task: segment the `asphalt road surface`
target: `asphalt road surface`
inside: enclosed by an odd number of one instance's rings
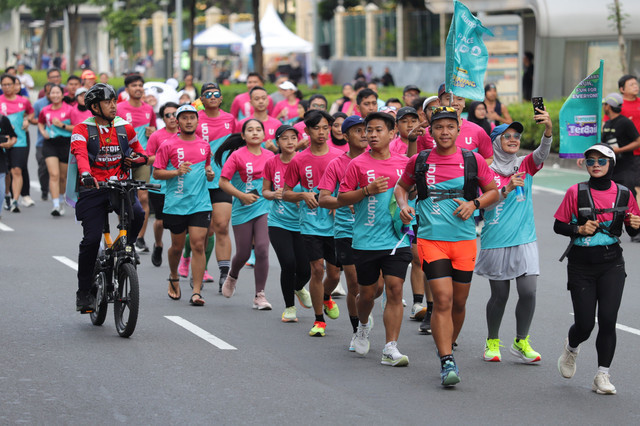
[[[566,265],[557,261],[569,240],[552,233],[552,216],[561,200],[561,189],[550,184],[551,191],[534,191],[541,264],[536,312],[531,331],[532,346],[543,355],[540,365],[521,365],[507,352],[515,333],[515,289],[511,295],[502,326],[503,362],[486,364],[481,358],[486,331],[484,312],[490,288],[485,278],[474,277],[464,326],[455,355],[461,371],[462,384],[447,391],[439,385],[439,364],[432,337],[418,334],[418,323],[408,319],[412,297],[409,283],[403,288],[407,302],[398,348],[411,359],[408,368],[395,368],[379,365],[384,338],[381,305],[376,303],[370,353],[364,358],[347,351],[351,332],[344,298],[337,299],[342,315],[336,321],[329,320],[325,338],[311,338],[307,334],[313,322],[312,311],[298,308],[299,323],[286,325],[279,320],[284,307],[279,286],[279,267],[272,251],[266,293],[275,310],[258,312],[252,309],[253,269],[242,269],[235,296],[228,300],[217,294],[218,283],[206,285],[203,294],[205,307],[190,307],[188,279],[181,280],[183,299],[174,302],[167,297],[168,269],[165,250],[163,266],[153,267],[147,254],[138,269],[141,282],[141,305],[138,325],[131,339],[118,338],[110,311],[104,326],[92,326],[88,317],[75,312],[76,273],[71,266],[76,260],[81,231],[70,208],[63,218],[50,217],[51,204],[40,201],[39,189],[31,190],[38,204],[17,214],[4,211],[0,227],[0,316],[2,335],[0,351],[0,424],[115,424],[396,424],[640,424],[640,354],[639,273],[640,246],[623,237],[628,279],[619,316],[618,346],[611,370],[612,380],[619,392],[616,396],[598,396],[590,390],[596,369],[595,334],[582,346],[576,375],[570,381],[561,377],[555,367],[567,331],[572,322],[570,298],[566,288]],[[209,271],[218,279],[214,256]],[[547,181],[558,183],[557,177],[547,175]],[[147,243],[152,241],[151,229],[147,229]],[[165,248],[169,246],[169,235],[164,233]],[[568,180],[583,178],[575,173]]]

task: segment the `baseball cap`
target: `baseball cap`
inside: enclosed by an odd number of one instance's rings
[[[76,97],[89,91],[88,90],[88,89],[84,87],[81,87],[76,90],[75,95]]]
[[[402,107],[397,111],[396,116],[396,121],[398,121],[408,115],[413,115],[417,117],[418,117],[417,111],[412,107]]]
[[[440,119],[452,119],[458,122],[458,115],[456,111],[451,107],[442,107],[436,109],[433,114],[430,121],[431,124]]]
[[[294,127],[290,125],[285,124],[278,127],[275,133],[275,139],[278,140],[285,132],[289,130],[293,130],[296,134],[296,135],[300,135],[299,134],[298,130]]]
[[[615,165],[616,161],[616,156],[613,150],[607,145],[601,143],[593,145],[586,150],[584,151],[584,155],[585,159],[587,157],[587,153],[591,151],[595,151],[599,152],[605,156],[606,157],[612,159],[613,164]]]
[[[179,107],[176,112],[176,118],[178,118],[181,113],[188,112],[192,112],[196,114],[198,113],[195,107],[189,104],[187,104]]]
[[[201,91],[201,93],[204,93],[209,90],[214,90],[221,91],[218,85],[218,84],[209,82],[211,83],[206,83],[202,86]]]
[[[403,90],[403,94],[404,94],[409,91],[414,90],[418,92],[419,93],[421,92],[419,88],[415,85],[406,85]]]
[[[446,92],[446,88],[445,83],[443,83],[439,86],[438,93],[438,98],[443,94]]]
[[[609,94],[603,98],[603,104],[605,103],[611,106],[611,107],[618,108],[622,106],[623,102],[623,98],[621,94],[617,93],[611,93]]]
[[[293,83],[289,81],[286,81],[281,84],[278,87],[283,90],[297,90],[297,88]]]
[[[430,103],[431,103],[439,99],[439,97],[434,95],[427,98],[423,103],[422,107],[423,111],[427,111],[426,110]]]
[[[94,72],[90,70],[86,70],[82,72],[81,77],[82,80],[92,79],[96,79],[96,76]]]
[[[349,129],[355,125],[360,124],[364,124],[364,120],[361,116],[353,115],[348,117],[343,121],[341,128],[342,132],[342,133],[346,133]]]
[[[519,122],[515,121],[507,125],[506,123],[495,127],[492,131],[490,136],[493,143],[497,136],[499,136],[504,133],[507,129],[512,128],[518,132],[518,133],[522,133],[524,129],[522,124]]]

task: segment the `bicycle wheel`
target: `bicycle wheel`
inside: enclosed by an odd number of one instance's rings
[[[107,283],[107,278],[105,272],[100,272],[95,275],[92,290],[94,292],[95,300],[95,309],[89,314],[93,325],[99,326],[104,323],[107,314],[108,306],[108,300],[106,291]]]
[[[114,299],[114,315],[116,328],[120,337],[129,337],[133,332],[136,326],[138,314],[139,302],[139,283],[136,269],[131,263],[126,263],[121,265],[118,275],[117,290],[116,296]]]

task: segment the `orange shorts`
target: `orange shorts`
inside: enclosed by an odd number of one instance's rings
[[[418,253],[422,264],[434,262],[438,260],[449,259],[453,269],[460,271],[473,271],[475,266],[477,250],[476,240],[454,241],[455,242],[445,241],[428,240],[419,238],[417,239]]]

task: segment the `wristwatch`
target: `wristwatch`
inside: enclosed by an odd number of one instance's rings
[[[478,199],[474,199],[473,202],[476,209],[480,209],[480,203]]]

